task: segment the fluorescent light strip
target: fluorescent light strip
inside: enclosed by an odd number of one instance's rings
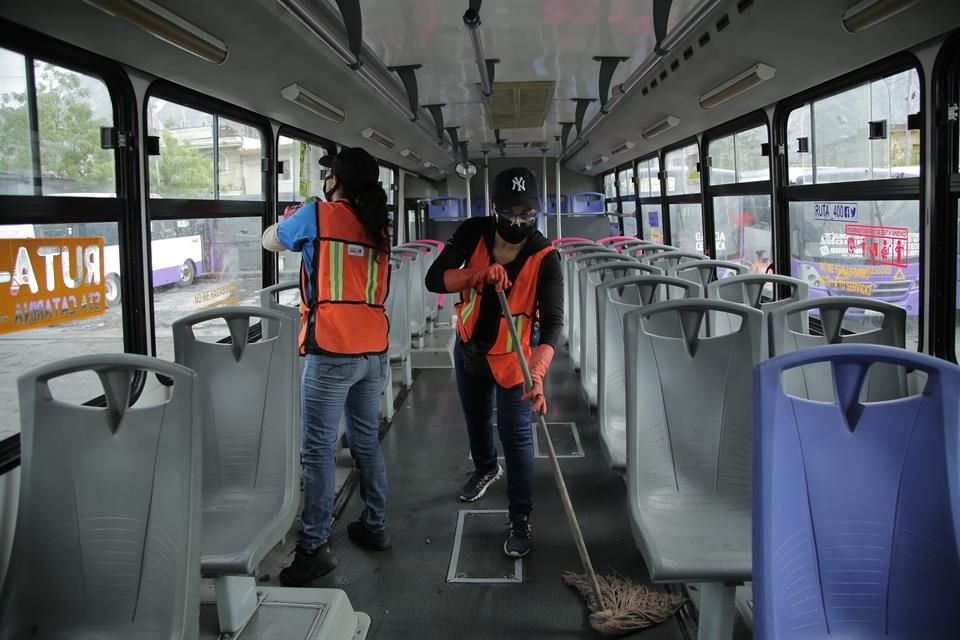
[[[849,33],[858,33],[871,27],[917,4],[921,0],[863,0],[844,11],[841,18],[843,26]]]
[[[673,116],[668,115],[655,123],[643,131],[641,135],[646,139],[652,138],[672,128],[676,127],[679,123],[679,119]]]
[[[386,148],[391,149],[394,147],[395,143],[392,139],[372,128],[368,128],[361,131],[361,136]]]
[[[345,120],[345,114],[342,110],[305,89],[296,83],[284,87],[281,91],[282,97],[326,119],[335,123],[340,124]]]
[[[413,161],[418,163],[421,162],[422,158],[421,156],[411,149],[407,148],[400,151],[400,155]]]
[[[635,143],[631,141],[626,141],[611,151],[611,155],[618,155],[630,150],[635,147]]]
[[[154,36],[188,53],[214,64],[222,64],[228,58],[228,48],[224,42],[163,7],[150,0],[83,0],[88,4],[110,15],[124,20]]]
[[[716,107],[724,102],[745,92],[757,85],[774,77],[776,71],[774,67],[762,63],[758,63],[699,97],[699,102],[701,107],[705,109]]]

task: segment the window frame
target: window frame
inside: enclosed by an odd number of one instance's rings
[[[27,70],[27,86],[34,179],[34,195],[0,195],[0,210],[4,211],[2,224],[30,224],[117,223],[121,262],[129,267],[131,276],[121,280],[123,349],[125,353],[147,354],[147,334],[144,321],[146,293],[144,273],[146,263],[140,249],[144,226],[141,215],[140,168],[138,160],[140,123],[136,106],[136,95],[129,77],[120,63],[10,21],[0,18],[0,47],[24,56]],[[116,195],[112,198],[41,195],[41,183],[36,179],[40,170],[39,140],[32,68],[36,59],[72,71],[97,78],[106,86],[111,101],[114,129],[130,134],[132,145],[114,149]],[[0,475],[20,465],[20,433],[0,441]],[[138,397],[143,388],[145,376],[137,376],[133,398]],[[103,395],[90,400],[87,404],[100,404]]]
[[[812,202],[820,200],[838,200],[861,199],[866,201],[909,200],[917,199],[919,206],[919,227],[920,265],[917,352],[923,352],[925,344],[924,319],[930,311],[926,302],[925,275],[930,258],[926,247],[925,214],[927,200],[924,186],[927,180],[926,151],[928,142],[926,116],[929,107],[925,90],[920,92],[919,178],[888,179],[794,185],[789,184],[789,166],[787,128],[791,112],[806,105],[843,93],[856,87],[906,71],[916,71],[921,88],[926,86],[924,70],[920,61],[911,51],[902,51],[779,101],[776,105],[771,129],[775,188],[775,208],[778,223],[774,229],[774,255],[777,273],[791,274],[789,203],[794,202]]]
[[[945,41],[936,58],[932,77],[933,89],[934,131],[930,139],[936,171],[936,183],[933,193],[933,211],[941,213],[932,217],[932,236],[931,258],[938,267],[930,270],[931,296],[930,301],[931,353],[950,362],[958,363],[956,331],[957,327],[956,309],[958,300],[956,295],[958,243],[958,213],[960,207],[960,118],[947,118],[947,108],[960,104],[960,29]]]
[[[277,129],[273,144],[275,160],[273,166],[276,206],[273,219],[275,223],[286,206],[300,203],[296,200],[286,201],[279,200],[279,143],[280,137],[290,138],[305,143],[323,148],[328,155],[335,155],[338,149],[336,143],[296,127],[281,123]]]
[[[634,159],[633,161],[635,181],[636,179],[635,189],[636,211],[638,216],[638,238],[648,241],[643,232],[642,206],[654,204],[660,207],[660,227],[664,245],[668,243],[668,222],[664,216],[663,200],[665,183],[662,176],[663,170],[663,165],[659,150]],[[658,165],[657,182],[659,186],[660,194],[655,196],[640,196],[639,189],[638,166],[647,162],[657,159]]]
[[[701,167],[708,170],[701,172],[701,190],[704,197],[703,207],[704,253],[709,256],[716,256],[716,235],[715,214],[713,202],[715,197],[736,196],[756,196],[769,195],[771,211],[771,263],[777,266],[776,237],[780,214],[775,197],[773,161],[774,149],[772,128],[766,112],[761,109],[749,113],[705,131],[701,137],[701,153],[706,149],[707,157],[701,156]],[[710,181],[710,143],[760,126],[767,126],[767,141],[770,151],[768,155],[769,179],[764,181],[737,182],[713,186]]]
[[[701,142],[701,135],[694,135],[662,148],[658,150],[660,170],[659,174],[661,195],[661,226],[664,237],[664,243],[675,247],[670,212],[670,205],[695,204],[701,204],[701,226],[704,236],[704,255],[712,256],[713,237],[712,232],[708,236],[705,218],[706,214],[703,163],[703,148]],[[698,194],[685,194],[669,195],[667,191],[667,172],[665,158],[670,153],[688,147],[696,144],[698,152],[698,170],[700,182],[700,188]],[[712,253],[707,253],[708,248]]]

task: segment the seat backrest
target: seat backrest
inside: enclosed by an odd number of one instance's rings
[[[601,431],[624,431],[626,427],[626,405],[624,327],[623,321],[625,314],[646,304],[653,304],[666,299],[666,289],[672,288],[674,299],[701,297],[700,287],[695,283],[658,274],[652,273],[647,275],[633,276],[607,281],[597,286],[596,295],[598,309],[597,390],[598,423]],[[677,327],[673,335],[679,335]],[[638,265],[652,269],[649,265]]]
[[[636,246],[630,248],[624,252],[642,262],[647,262],[651,258],[662,253],[673,252],[679,251],[678,247],[654,243],[648,243]]]
[[[254,307],[230,307],[199,312],[177,320],[173,325],[175,361],[197,371],[203,395],[202,429],[203,437],[203,492],[223,490],[275,490],[280,498],[294,503],[297,452],[295,446],[298,427],[295,407],[298,365],[296,331],[291,319],[278,312]],[[196,340],[193,329],[197,324],[221,319],[227,323],[231,340],[230,345]],[[280,329],[276,336],[251,343],[247,340],[249,325],[258,317],[278,322]]]
[[[628,312],[624,318],[626,360],[628,489],[631,507],[665,495],[712,496],[724,494],[749,505],[752,426],[751,371],[759,359],[761,311],[729,302],[704,299],[687,299],[658,303]],[[704,337],[702,328],[707,313],[722,312],[738,316],[742,322],[737,332],[718,337]],[[663,329],[679,326],[679,335]]]
[[[581,237],[566,237],[562,238],[558,238],[551,241],[552,245],[559,249],[565,245],[569,244],[578,243],[593,243],[594,241],[587,238]]]
[[[646,251],[647,247],[640,247],[635,251],[644,253],[636,258],[642,262],[656,266],[668,273],[683,263],[708,259],[705,255],[693,252],[679,251],[663,251],[657,252],[652,255],[648,255]]]
[[[767,313],[769,356],[774,357],[802,349],[829,344],[871,344],[905,348],[906,311],[901,307],[873,299],[850,296],[816,298],[790,303],[771,310]],[[829,367],[823,364],[812,364],[808,367],[793,369],[787,372],[784,384],[788,393],[795,396],[825,402],[834,402],[833,389]],[[906,389],[906,373],[904,369],[880,364],[871,369],[864,387],[864,400],[875,401],[902,397]],[[880,318],[881,327],[860,333],[842,334],[843,318],[851,310],[868,311]],[[824,335],[813,335],[807,330],[810,317],[819,317]]]
[[[412,249],[417,250],[422,254],[421,263],[422,277],[418,284],[421,299],[424,306],[424,317],[433,320],[437,317],[437,294],[426,289],[424,282],[427,273],[434,261],[439,255],[440,250],[436,245],[429,242],[419,241],[412,241],[399,246],[402,249]]]
[[[960,625],[960,498],[957,459],[960,370],[956,365],[927,356],[889,347],[845,344],[819,347],[786,354],[761,363],[755,373],[755,458],[753,504],[753,559],[754,634],[762,638],[884,638],[911,640],[955,637]],[[915,369],[928,376],[922,394],[878,403],[860,403],[868,368],[879,363],[888,368]],[[789,369],[813,363],[831,368],[837,402],[813,402],[791,396],[784,384]]]
[[[631,255],[630,250],[635,248],[653,244],[649,241],[643,240],[636,238],[632,238],[628,239],[625,239],[610,243],[608,246],[619,253],[623,253],[627,255]]]
[[[425,295],[426,289],[424,283],[426,272],[424,268],[424,254],[417,249],[397,247],[392,250],[391,255],[407,261],[409,265],[410,271],[406,293],[408,297],[409,330],[412,336],[421,336],[425,334],[427,322]]]
[[[289,316],[298,322],[301,316],[299,307],[282,304],[278,301],[278,294],[282,292],[300,288],[298,281],[289,281],[270,286],[260,290],[258,294],[261,306],[268,309],[274,310]],[[263,336],[268,337],[272,337],[276,335],[278,327],[271,325],[268,319],[261,320],[261,331]]]
[[[806,299],[808,292],[808,285],[804,281],[791,277],[773,274],[758,274],[752,273],[722,278],[710,283],[706,289],[706,298],[720,299],[747,305],[762,311],[765,316],[761,333],[761,359],[766,359],[769,354],[768,323],[766,316],[773,310],[791,303]],[[711,329],[715,335],[729,333],[732,329],[725,316],[711,317]],[[788,319],[793,329],[802,333],[806,331],[806,316],[802,314],[795,314]],[[774,299],[774,295],[781,295],[785,291],[787,296]]]
[[[669,275],[697,282],[705,291],[709,284],[732,275],[739,275],[747,272],[747,267],[741,264],[729,261],[705,259],[681,262],[667,271]]]
[[[411,351],[411,336],[408,303],[412,263],[393,256],[391,260],[392,267],[390,288],[385,305],[386,314],[390,322],[389,343],[389,354],[390,358],[404,359]]]
[[[570,263],[573,259],[595,254],[606,255],[615,253],[609,249],[591,241],[590,243],[573,243],[566,245],[558,250],[561,260],[561,266],[564,277],[564,307],[566,320],[563,327],[562,334],[565,340],[569,341],[571,330],[570,316],[573,292],[574,287],[570,279],[576,274]]]
[[[571,356],[576,367],[579,368],[580,321],[580,310],[581,300],[579,282],[579,274],[582,269],[600,264],[615,262],[625,262],[634,263],[636,260],[606,249],[598,252],[585,253],[568,259],[566,265],[567,291],[566,324],[570,325],[568,338]]]
[[[639,239],[634,236],[620,235],[612,235],[597,240],[597,243],[602,245],[609,246],[613,245],[615,243],[625,241],[634,241]]]
[[[197,638],[199,627],[201,452],[199,421],[200,397],[196,374],[183,367],[144,356],[108,354],[73,358],[22,374],[18,382],[21,423],[21,479],[19,509],[10,568],[0,595],[0,638],[99,638],[122,639]],[[104,389],[105,408],[69,404],[53,398],[48,382],[55,378],[83,371],[95,371]],[[161,374],[170,382],[165,400],[152,406],[130,407],[136,376],[142,371]]]

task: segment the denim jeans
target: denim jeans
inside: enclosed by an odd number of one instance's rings
[[[338,444],[339,424],[346,408],[346,437],[360,474],[360,490],[365,506],[360,519],[369,531],[378,532],[385,528],[385,507],[387,486],[385,466],[379,442],[379,421],[380,397],[383,392],[388,364],[386,355],[355,357],[338,357],[307,354],[302,381],[302,433],[301,456],[303,468],[304,504],[299,540],[300,546],[309,552],[327,542],[330,536],[335,489],[335,456]]]
[[[521,399],[522,385],[507,389],[499,386],[493,378],[472,375],[465,370],[461,344],[458,339],[453,353],[459,394],[467,426],[471,453],[476,472],[483,473],[497,469],[497,452],[493,437],[493,407],[496,400],[497,414],[497,425],[506,463],[508,500],[510,517],[529,514],[532,509],[533,453],[531,421],[531,403]]]

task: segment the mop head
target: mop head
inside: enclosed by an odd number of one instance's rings
[[[604,635],[623,635],[661,623],[671,617],[687,601],[684,596],[658,592],[616,576],[598,576],[600,590],[607,608],[602,611],[597,611],[597,605],[589,579],[584,575],[567,572],[563,576],[564,583],[577,589],[584,598],[591,613],[589,617],[592,628]]]

